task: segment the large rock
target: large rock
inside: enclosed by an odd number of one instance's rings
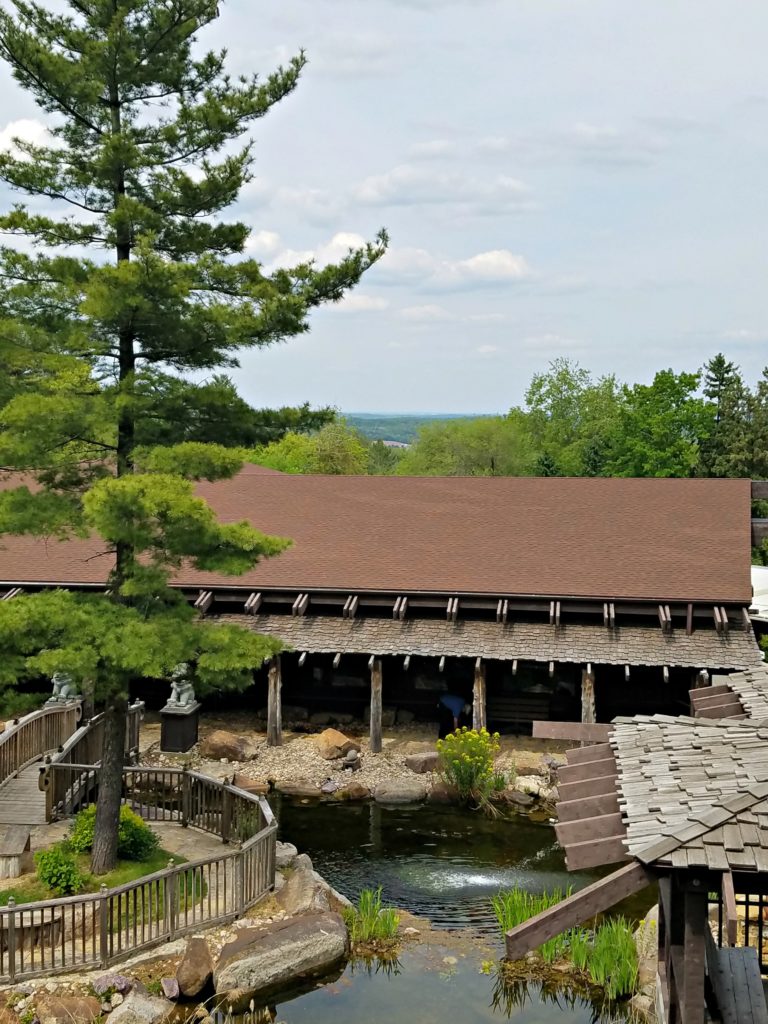
[[[278,780],[275,784],[275,790],[284,795],[301,799],[320,799],[322,794],[319,788],[316,784],[306,780],[288,781],[290,780]]]
[[[98,996],[102,996],[117,992],[124,995],[130,991],[134,986],[133,980],[126,976],[121,974],[111,972],[101,976],[92,983],[92,987],[94,991]]]
[[[269,782],[255,780],[241,773],[235,773],[233,780],[233,785],[252,795],[267,795],[269,792]]]
[[[334,794],[334,799],[340,801],[362,801],[370,799],[371,795],[370,789],[362,783],[353,781],[346,784]]]
[[[292,865],[298,855],[298,851],[295,845],[286,842],[276,841],[276,866],[278,870],[283,870]]]
[[[164,998],[150,995],[145,992],[134,990],[125,998],[123,1002],[112,1011],[109,1017],[110,1024],[159,1024],[166,1019],[173,1010],[173,1004]]]
[[[437,771],[439,763],[439,754],[435,751],[412,754],[405,758],[405,765],[412,771],[418,774],[424,774]]]
[[[330,905],[327,894],[317,882],[314,871],[309,867],[301,864],[292,871],[285,884],[275,898],[276,902],[285,912],[289,916],[300,915],[310,913],[318,913],[330,910]]]
[[[499,800],[513,806],[524,807],[529,807],[534,804],[536,798],[528,793],[520,792],[512,788],[508,788],[498,795]]]
[[[349,949],[348,933],[341,916],[333,913],[319,913],[281,921],[259,930],[243,930],[234,941],[223,947],[214,978],[216,993],[224,997],[223,1002],[237,1013],[246,1009],[251,999],[262,998],[312,977],[323,976],[348,957]]]
[[[199,751],[202,757],[214,760],[226,759],[232,761],[240,762],[254,759],[257,755],[259,750],[259,743],[251,737],[236,734],[225,730],[215,730],[201,739],[199,746]]]
[[[529,795],[547,803],[555,803],[557,800],[557,790],[547,784],[547,780],[539,776],[519,776],[515,779],[513,787],[516,791]]]
[[[421,802],[425,799],[427,790],[425,784],[418,780],[393,779],[379,783],[372,792],[375,801],[382,804],[404,804]]]
[[[327,760],[333,760],[343,757],[351,751],[360,751],[360,744],[333,728],[329,728],[311,739],[321,757]]]
[[[93,996],[45,996],[37,1001],[35,1005],[36,1015],[41,1024],[92,1024],[101,1017],[101,1000]]]
[[[213,977],[214,963],[206,939],[201,936],[193,936],[188,940],[184,955],[176,973],[180,997],[187,999],[192,999],[200,995],[210,983]]]

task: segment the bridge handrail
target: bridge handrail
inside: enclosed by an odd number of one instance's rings
[[[210,926],[234,920],[274,890],[277,823],[265,798],[189,770],[129,767],[124,770],[124,802],[151,820],[176,821],[209,831],[234,844],[224,853],[177,865],[116,887],[97,892],[32,903],[0,907],[0,983],[13,983],[28,978],[85,969],[105,968],[138,952]],[[95,784],[84,796],[89,803],[98,790],[98,766],[50,763],[43,773],[81,778],[84,772]]]
[[[65,703],[51,703],[13,721],[0,736],[0,785],[12,776],[50,750],[60,747],[75,731],[82,712],[81,702],[76,700]]]

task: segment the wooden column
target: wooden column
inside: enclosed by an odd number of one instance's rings
[[[283,741],[282,736],[282,722],[281,689],[282,684],[280,655],[275,655],[270,662],[268,670],[268,706],[267,745],[272,746],[281,746]]]
[[[702,670],[695,674],[694,685],[695,689],[711,686],[711,681],[709,673],[707,670]]]
[[[374,754],[382,751],[382,659],[371,658],[371,694],[370,717],[370,749]]]
[[[707,919],[708,904],[706,887],[702,884],[696,889],[692,880],[686,887],[684,895],[684,924],[683,975],[682,986],[678,986],[678,995],[680,1002],[680,1024],[705,1024],[705,985],[706,977],[705,954],[705,930],[708,926]]]
[[[473,728],[478,731],[487,727],[486,708],[486,670],[485,665],[479,657],[475,662],[473,693]]]
[[[594,724],[596,720],[595,695],[595,677],[594,672],[590,667],[582,670],[582,705],[581,722],[587,724]]]

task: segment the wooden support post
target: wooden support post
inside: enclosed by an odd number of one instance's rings
[[[722,876],[721,893],[727,945],[734,948],[737,944],[738,920],[733,878],[731,872],[724,872]]]
[[[690,880],[684,894],[684,933],[682,986],[678,986],[678,996],[680,1000],[680,1016],[681,1024],[704,1024],[705,1016],[705,930],[708,926],[707,921],[707,905],[708,901],[706,888],[699,879]],[[700,884],[700,891],[692,887],[697,880]]]
[[[705,668],[696,674],[694,689],[709,687],[710,683],[710,678],[709,673]]]
[[[268,746],[281,746],[283,741],[282,736],[282,722],[281,689],[282,684],[281,669],[281,659],[279,655],[275,655],[270,662],[268,670],[268,707],[267,742]]]
[[[370,735],[370,748],[372,753],[379,753],[382,749],[382,659],[372,658],[371,671]]]
[[[481,658],[477,657],[475,665],[473,691],[473,728],[478,731],[487,727],[486,710],[486,670]]]
[[[596,723],[595,684],[595,677],[590,664],[582,671],[581,700],[581,723],[590,725]]]

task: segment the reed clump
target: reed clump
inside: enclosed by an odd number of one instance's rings
[[[546,965],[565,960],[569,960],[575,971],[591,984],[602,989],[609,1000],[627,997],[635,992],[638,979],[638,956],[631,923],[624,917],[607,918],[594,929],[573,928],[549,940],[537,950]],[[491,899],[502,936],[510,929],[560,902],[570,895],[570,891],[557,890],[535,894],[516,889],[501,892]]]
[[[382,887],[377,889],[363,889],[360,893],[356,904],[344,911],[344,919],[350,934],[350,939],[354,947],[369,947],[378,951],[391,947],[397,943],[400,914],[393,908],[383,906],[382,897]]]

